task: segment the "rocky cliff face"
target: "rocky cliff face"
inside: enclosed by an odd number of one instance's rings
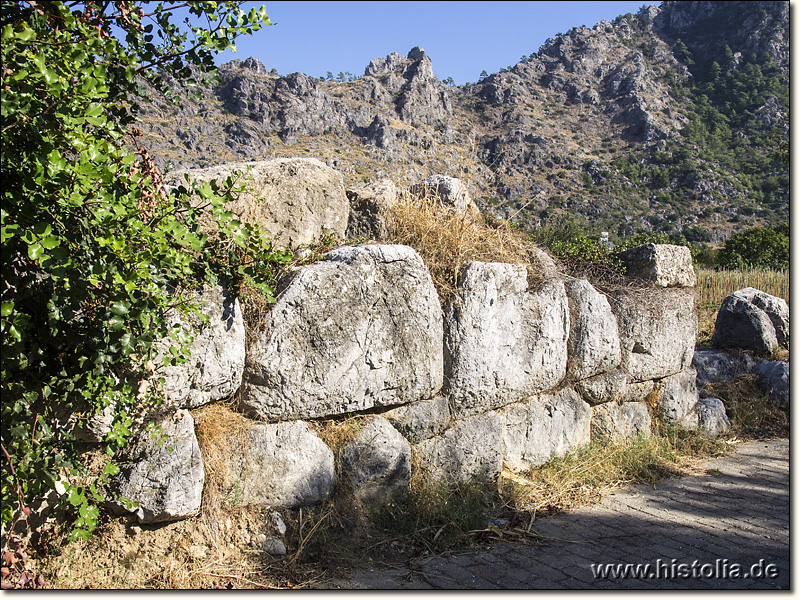
[[[144,109],[144,135],[162,168],[208,166],[236,160],[309,155],[335,167],[352,180],[372,181],[388,176],[400,181],[418,179],[435,172],[463,178],[482,209],[529,226],[574,217],[619,234],[652,229],[675,233],[699,227],[710,232],[709,239],[722,239],[733,230],[786,220],[789,193],[772,158],[774,136],[788,133],[788,2],[667,2],[590,27],[580,26],[554,38],[514,66],[465,86],[449,86],[435,78],[431,60],[422,48],[374,59],[355,81],[326,81],[299,73],[279,77],[253,58],[223,64],[218,85],[205,89],[202,101],[187,100],[181,110],[154,103]],[[779,93],[754,94],[751,103],[737,110],[746,117],[723,114],[726,128],[738,130],[744,157],[756,153],[764,159],[754,169],[776,180],[761,184],[736,169],[736,148],[728,148],[729,159],[708,149],[733,142],[715,138],[707,144],[690,128],[702,118],[696,102],[702,90],[694,85],[711,78],[717,63],[722,78],[732,78],[757,64],[762,81],[770,69],[780,74]]]

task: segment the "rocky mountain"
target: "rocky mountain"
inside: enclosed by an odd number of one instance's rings
[[[788,140],[789,3],[784,1],[698,2],[676,1],[587,27],[582,25],[554,37],[513,66],[460,87],[436,79],[431,59],[421,47],[372,60],[361,77],[338,81],[295,73],[282,77],[253,58],[221,65],[217,82],[202,89],[201,99],[191,99],[179,81],[170,82],[175,93],[185,98],[181,109],[157,98],[142,109],[144,138],[162,169],[204,167],[225,162],[286,156],[313,156],[342,171],[350,181],[371,181],[388,176],[403,185],[435,172],[462,178],[483,210],[528,227],[574,219],[590,230],[625,235],[644,230],[686,235],[689,240],[714,242],[752,226],[785,222],[788,218],[788,165],[781,159],[782,141]]]

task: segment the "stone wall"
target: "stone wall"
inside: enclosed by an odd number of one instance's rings
[[[221,287],[198,292],[211,322],[206,328],[183,322],[184,329],[197,331],[190,361],[166,371],[164,391],[175,412],[161,424],[161,432],[175,432],[177,443],[155,444],[143,438],[126,457],[113,486],[139,505],[134,511],[142,523],[186,518],[198,512],[204,484],[202,462],[188,409],[236,396],[239,411],[253,420],[227,459],[230,475],[224,485],[237,489],[241,502],[268,504],[274,508],[302,506],[324,500],[343,484],[365,501],[382,502],[407,492],[412,464],[436,478],[450,481],[495,480],[504,468],[516,471],[539,465],[595,438],[616,438],[650,431],[650,409],[688,427],[698,427],[696,374],[692,361],[698,326],[691,291],[691,256],[673,248],[651,247],[636,253],[637,273],[651,283],[603,294],[587,280],[566,279],[553,269],[538,289],[529,289],[525,265],[473,262],[462,272],[454,298],[443,312],[428,269],[412,247],[375,244],[339,248],[326,254],[320,262],[299,268],[246,346],[239,302]],[[314,430],[314,420],[342,418],[355,413],[364,417],[363,430],[336,456]],[[292,175],[296,187],[304,169],[295,168]]]

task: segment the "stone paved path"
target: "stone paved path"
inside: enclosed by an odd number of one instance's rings
[[[416,560],[404,567],[355,571],[350,579],[336,579],[325,587],[349,589],[598,589],[789,589],[789,441],[761,441],[741,445],[731,456],[704,462],[705,474],[664,481],[654,486],[632,486],[607,496],[600,504],[534,522],[534,529],[551,540],[536,546],[500,541],[479,551]],[[592,564],[640,565],[656,576],[594,577]],[[733,577],[736,563],[747,577]]]

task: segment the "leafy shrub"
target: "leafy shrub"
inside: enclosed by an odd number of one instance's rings
[[[191,82],[194,74],[213,71],[213,54],[232,46],[235,38],[270,23],[263,8],[245,13],[237,3],[195,2],[188,9],[195,18],[209,17],[209,28],[193,27],[193,43],[170,22],[174,6],[161,4],[146,11],[134,2],[4,2],[0,26],[2,41],[2,246],[3,256],[2,321],[2,522],[5,529],[26,516],[49,490],[62,489],[61,501],[75,509],[75,537],[86,538],[97,523],[100,496],[95,482],[80,482],[82,445],[64,423],[66,413],[82,424],[109,406],[114,410],[114,425],[105,440],[110,455],[126,443],[135,417],[159,398],[141,384],[150,377],[153,341],[170,336],[165,314],[171,309],[200,313],[180,291],[201,279],[212,280],[215,265],[269,293],[269,270],[286,257],[269,251],[269,242],[259,229],[233,219],[223,204],[242,186],[239,178],[199,185],[190,181],[175,194],[168,192],[147,150],[140,147],[134,126],[138,76],[164,91],[163,76],[170,75]],[[217,231],[202,234],[198,225],[199,210],[189,203],[190,194],[200,197],[216,220]],[[190,336],[175,336],[170,362],[183,362]],[[119,468],[108,463],[103,474],[112,476]],[[125,46],[111,34],[122,30]]]
[[[734,234],[726,243],[724,248],[719,252],[719,262],[721,266],[728,268],[760,267],[774,269],[788,269],[790,244],[789,235],[789,226],[788,223],[775,227],[757,227],[738,234]]]

